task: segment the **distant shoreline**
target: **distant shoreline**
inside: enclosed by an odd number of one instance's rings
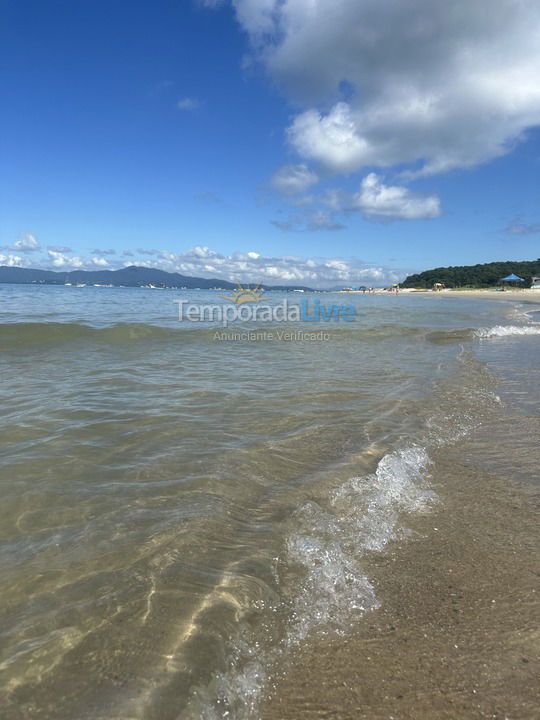
[[[447,289],[440,291],[400,288],[398,294],[444,297],[474,297],[492,299],[505,299],[509,300],[516,299],[536,303],[540,302],[540,289],[525,288],[512,290],[498,291],[494,289],[469,289],[457,290]],[[341,294],[367,295],[372,294],[394,296],[397,294],[383,289],[379,288],[370,293],[359,290],[349,291],[345,290],[335,291]]]
[[[524,300],[528,302],[540,303],[540,290],[527,288],[520,289],[500,291],[490,289],[480,289],[452,290],[448,289],[438,292],[432,291],[428,291],[431,295],[453,297],[474,297],[492,299]],[[414,290],[407,292],[415,294],[424,294]],[[406,292],[404,290],[399,292]]]

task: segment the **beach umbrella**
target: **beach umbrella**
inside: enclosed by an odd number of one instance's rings
[[[500,282],[513,282],[515,281],[520,282],[524,282],[524,279],[512,273],[506,277],[501,279]]]

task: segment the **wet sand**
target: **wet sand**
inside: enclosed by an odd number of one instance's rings
[[[313,640],[292,658],[289,666],[275,679],[274,696],[261,711],[264,720],[298,720],[315,718],[416,720],[492,718],[514,720],[534,720],[540,707],[539,662],[540,641],[538,595],[540,591],[540,525],[538,521],[538,486],[523,487],[483,470],[473,452],[467,455],[467,443],[450,450],[441,450],[434,458],[432,483],[442,502],[428,514],[404,519],[412,537],[392,543],[384,554],[368,557],[364,566],[383,606],[364,617],[353,634],[341,638]]]

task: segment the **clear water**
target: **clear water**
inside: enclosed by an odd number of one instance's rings
[[[523,344],[537,357],[540,325],[518,305],[507,302],[429,296],[346,296],[359,312],[355,323],[244,325],[231,328],[328,332],[329,340],[218,341],[212,323],[179,323],[175,299],[188,298],[196,302],[223,303],[216,292],[0,285],[1,477],[0,563],[3,577],[0,628],[3,717],[88,718],[254,718],[268,688],[267,675],[295,645],[319,634],[342,635],[379,602],[362,568],[362,555],[380,550],[402,532],[406,513],[425,512],[438,500],[429,487],[430,448],[455,442],[499,413],[496,382],[486,368],[504,344],[512,368]],[[316,296],[268,293],[269,302],[314,300]],[[344,303],[343,295],[316,295],[321,302]]]

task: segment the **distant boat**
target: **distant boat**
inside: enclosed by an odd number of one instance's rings
[[[76,287],[86,287],[86,284],[84,283],[78,283],[77,282]]]

